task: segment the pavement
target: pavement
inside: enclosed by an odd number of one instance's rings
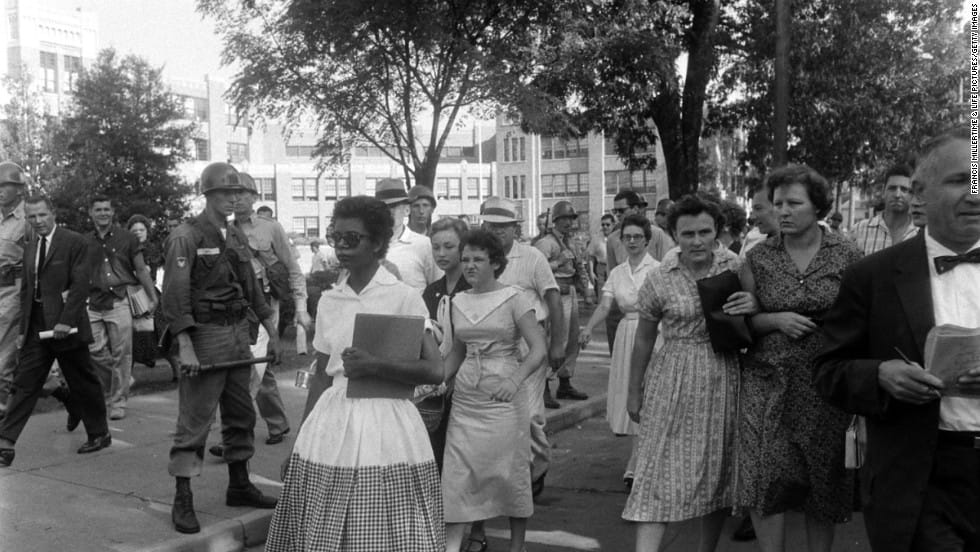
[[[203,530],[197,535],[180,535],[173,530],[170,515],[175,483],[166,470],[177,414],[176,388],[157,382],[150,385],[152,393],[130,397],[126,419],[109,422],[113,446],[93,454],[79,455],[75,451],[85,440],[84,427],[70,433],[65,430],[66,412],[53,406],[50,399],[34,413],[17,444],[14,465],[0,469],[0,552],[98,551],[135,552],[139,551],[234,552],[260,545],[265,539],[273,511],[226,507],[223,500],[228,479],[226,465],[208,454],[201,477],[192,479],[195,507]],[[581,356],[573,384],[591,397],[584,401],[561,401],[562,409],[548,411],[548,431],[553,434],[604,412],[609,360],[604,334],[598,333]],[[279,478],[280,464],[289,454],[298,428],[289,434],[284,444],[264,445],[267,432],[261,419],[256,428],[256,452],[250,463],[251,479],[265,494],[278,495],[282,485]],[[277,373],[277,381],[290,418],[296,425],[301,416],[307,392],[294,386],[295,371],[312,360],[311,356],[288,355]],[[157,380],[169,380],[169,369],[161,363],[152,373]],[[214,424],[207,444],[220,442],[220,426]],[[140,385],[141,372],[137,372],[137,391]]]

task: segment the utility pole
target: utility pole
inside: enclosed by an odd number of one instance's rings
[[[773,140],[773,156],[774,166],[778,167],[786,164],[787,160],[788,107],[789,103],[789,59],[791,15],[791,0],[774,0],[775,4],[776,38],[775,65]]]

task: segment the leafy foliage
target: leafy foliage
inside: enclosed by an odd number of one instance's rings
[[[11,98],[2,108],[3,117],[0,123],[0,154],[3,160],[10,160],[21,166],[30,178],[33,186],[43,185],[51,176],[51,165],[54,136],[58,127],[58,121],[45,113],[42,96],[35,83],[31,71],[24,65],[17,72],[6,75],[3,80],[3,85]]]
[[[78,80],[73,105],[54,141],[57,178],[48,191],[59,210],[59,221],[77,229],[90,227],[87,212],[92,196],[103,195],[113,200],[118,221],[124,224],[131,214],[143,214],[163,228],[168,213],[182,215],[186,210],[186,198],[194,191],[177,172],[178,165],[190,158],[188,147],[193,127],[182,120],[184,110],[161,80],[161,70],[153,68],[143,59],[133,56],[119,57],[113,49],[102,50],[93,66],[83,71]]]
[[[315,154],[323,157],[327,164],[343,162],[352,145],[372,144],[404,167],[406,180],[432,186],[439,157],[450,131],[465,114],[485,112],[516,88],[530,61],[527,49],[538,21],[549,16],[555,6],[551,1],[499,0],[294,0],[288,3],[275,0],[198,0],[198,9],[220,23],[218,30],[225,42],[224,61],[240,68],[228,93],[239,110],[261,119],[291,122],[311,122],[318,128],[319,140]]]

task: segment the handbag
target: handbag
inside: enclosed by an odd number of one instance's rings
[[[717,353],[735,351],[749,347],[753,343],[744,315],[726,315],[722,309],[731,294],[742,290],[738,276],[730,270],[726,270],[716,275],[701,279],[696,282],[702,308],[706,323],[706,327],[713,350]]]
[[[150,314],[150,298],[142,286],[127,286],[126,289],[132,316],[138,318]]]

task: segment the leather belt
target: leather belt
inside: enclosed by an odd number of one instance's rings
[[[980,432],[962,431],[938,431],[938,443],[942,445],[963,448],[980,449]]]

